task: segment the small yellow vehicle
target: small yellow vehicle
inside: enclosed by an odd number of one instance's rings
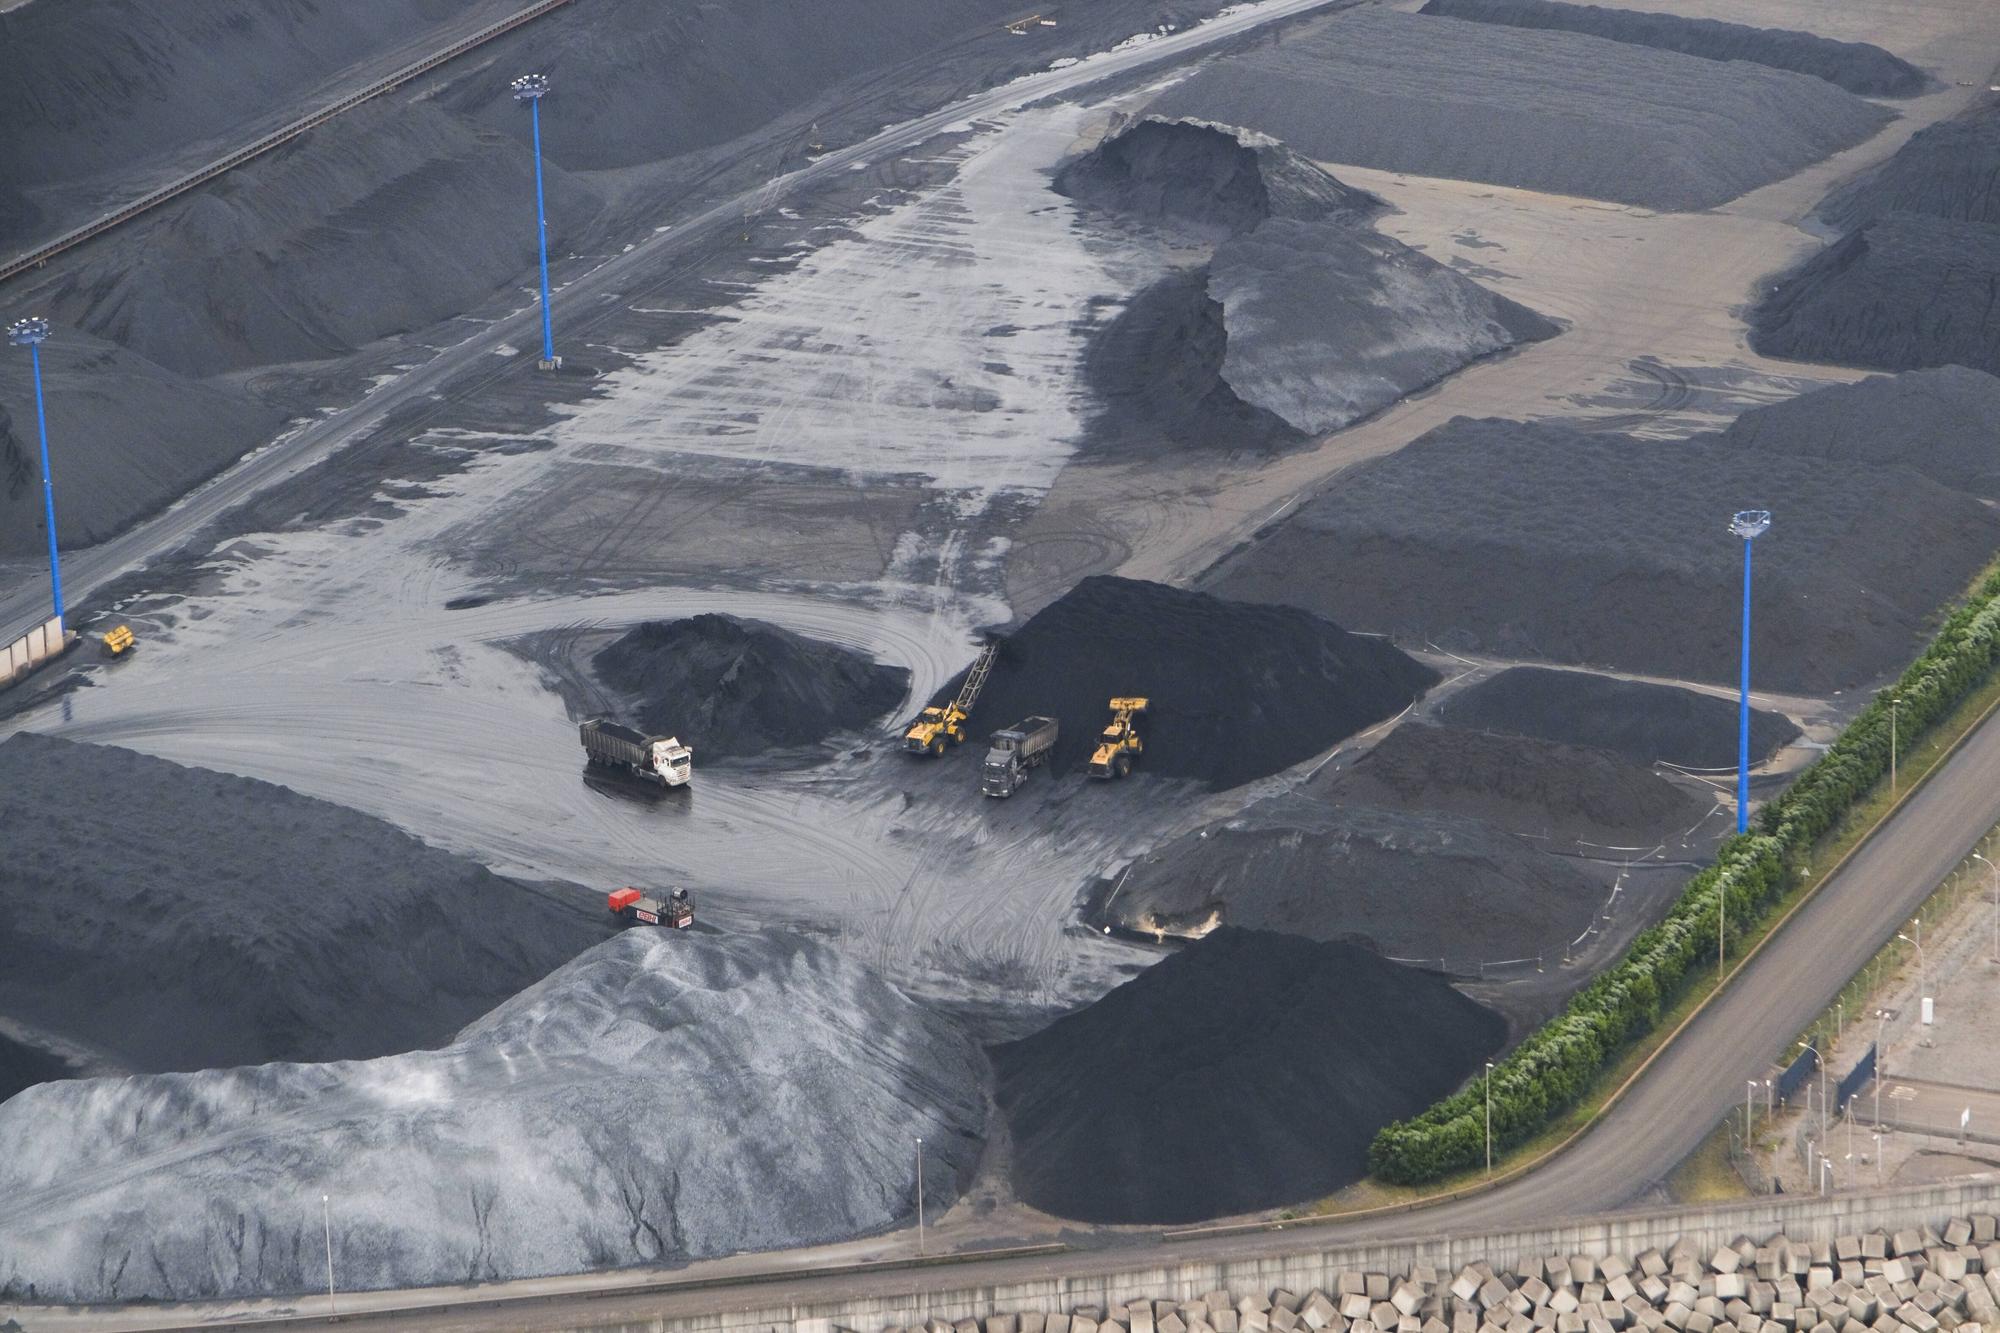
[[[1143,741],[1136,728],[1135,719],[1147,711],[1150,702],[1146,697],[1122,696],[1113,698],[1108,702],[1114,716],[1102,733],[1087,770],[1090,776],[1103,780],[1126,777],[1144,748]]]

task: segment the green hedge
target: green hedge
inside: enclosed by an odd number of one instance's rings
[[[1889,691],[1865,708],[1819,760],[1762,811],[1753,832],[1724,841],[1713,864],[1695,876],[1660,923],[1640,933],[1620,960],[1571,998],[1564,1010],[1533,1033],[1495,1067],[1490,1080],[1495,1150],[1528,1141],[1580,1101],[1629,1043],[1651,1031],[1699,965],[1715,960],[1718,905],[1726,905],[1723,926],[1732,941],[1760,922],[1792,883],[1792,865],[1889,771],[1891,737],[1887,693],[1901,696],[1896,722],[1905,749],[1990,678],[2000,660],[2000,573],[1995,573],[1945,621],[1931,644]],[[1371,1145],[1368,1164],[1374,1176],[1395,1184],[1421,1184],[1484,1163],[1484,1082],[1476,1078],[1467,1088],[1411,1118],[1382,1128]]]

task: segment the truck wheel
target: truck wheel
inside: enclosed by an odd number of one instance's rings
[[[1117,757],[1114,766],[1114,773],[1116,777],[1121,779],[1129,775],[1132,765],[1131,757],[1127,754],[1122,754]]]

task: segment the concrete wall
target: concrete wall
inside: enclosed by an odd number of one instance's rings
[[[1448,1272],[1481,1259],[1511,1269],[1526,1259],[1556,1254],[1627,1255],[1686,1239],[1706,1253],[1745,1234],[1760,1242],[1781,1232],[1796,1240],[1828,1239],[1847,1233],[1942,1224],[1951,1217],[2000,1211],[2000,1181],[1967,1180],[1950,1184],[1810,1198],[1779,1196],[1747,1203],[1615,1214],[1536,1229],[1467,1236],[1436,1236],[1317,1248],[1308,1229],[1298,1234],[1295,1252],[1259,1258],[1216,1261],[1177,1260],[1175,1244],[1149,1252],[1131,1268],[1111,1274],[957,1287],[949,1285],[950,1268],[883,1274],[881,1297],[751,1308],[653,1321],[573,1325],[568,1333],[824,1333],[836,1328],[872,1333],[937,1317],[948,1321],[1027,1311],[1067,1312],[1080,1305],[1106,1306],[1138,1298],[1189,1301],[1216,1289],[1239,1296],[1283,1287],[1302,1294],[1316,1288],[1332,1289],[1339,1271],[1405,1272],[1420,1263]],[[1390,1216],[1380,1226],[1385,1235],[1417,1222]],[[933,1291],[910,1293],[910,1284],[945,1282]],[[740,1288],[717,1300],[744,1298]]]

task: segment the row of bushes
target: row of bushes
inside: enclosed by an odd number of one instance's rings
[[[1715,959],[1719,927],[1733,940],[1750,932],[1785,893],[1810,847],[1888,773],[1891,747],[1890,693],[1897,696],[1898,743],[1906,745],[1930,729],[1991,677],[2000,659],[2000,573],[1994,573],[1944,622],[1934,640],[1894,686],[1864,709],[1818,761],[1762,812],[1752,832],[1726,840],[1713,864],[1695,876],[1660,923],[1640,933],[1620,960],[1570,999],[1564,1010],[1524,1040],[1491,1074],[1492,1137],[1496,1151],[1526,1141],[1578,1103],[1631,1042],[1652,1031],[1700,963]],[[1420,1184],[1478,1166],[1484,1161],[1486,1087],[1480,1080],[1411,1119],[1384,1127],[1370,1146],[1369,1167],[1377,1178],[1397,1184]]]

